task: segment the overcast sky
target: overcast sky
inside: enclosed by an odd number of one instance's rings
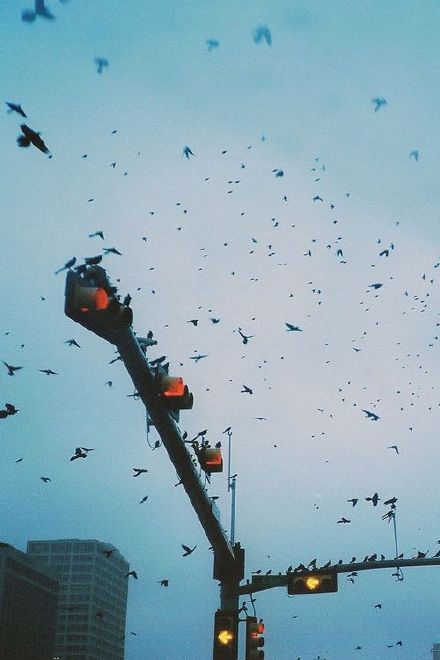
[[[395,555],[393,526],[382,520],[385,499],[397,497],[398,548],[407,557],[440,550],[439,480],[439,291],[440,4],[432,0],[381,2],[257,0],[47,1],[56,19],[22,23],[21,12],[32,0],[9,0],[0,6],[1,87],[4,101],[20,103],[28,119],[6,109],[1,123],[1,219],[0,360],[23,368],[11,378],[0,364],[0,406],[13,402],[20,412],[0,421],[0,539],[24,550],[28,539],[93,538],[116,545],[140,577],[129,584],[126,660],[204,660],[211,655],[214,610],[220,605],[209,545],[163,447],[153,451],[147,445],[144,405],[132,399],[133,385],[111,346],[64,316],[64,273],[53,273],[75,255],[79,263],[114,246],[122,255],[106,255],[103,264],[122,294],[131,293],[135,329],[141,336],[152,330],[158,342],[148,357],[169,356],[171,373],[183,376],[194,396],[194,410],[182,412],[180,427],[192,437],[207,427],[210,444],[227,438],[221,431],[232,426],[232,470],[238,474],[236,536],[246,551],[246,577],[256,570],[284,573],[290,564],[348,560],[374,554]],[[338,594],[289,598],[282,588],[257,594],[257,615],[266,621],[266,658],[279,660],[426,659],[440,635],[438,620],[439,568],[405,568],[400,582],[387,569],[360,573],[352,584],[342,574]],[[213,475],[209,495],[217,495],[224,528],[231,530],[226,474]],[[53,157],[16,144],[22,121],[41,134]],[[84,460],[68,461],[78,445],[95,448]],[[270,29],[272,44],[252,38],[260,25]],[[181,543],[198,548],[183,559]],[[133,466],[149,469],[133,482]],[[109,61],[99,75],[96,57]],[[378,492],[378,507],[364,500]],[[186,145],[195,153],[188,160],[182,153]],[[243,345],[238,329],[252,337]],[[81,348],[63,343],[74,337]],[[102,229],[105,239],[88,235]],[[302,329],[289,333],[286,322]]]

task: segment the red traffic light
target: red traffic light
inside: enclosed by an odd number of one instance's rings
[[[220,448],[214,447],[202,447],[198,453],[198,457],[201,467],[205,472],[210,473],[218,473],[223,471],[223,461],[222,454]]]
[[[256,617],[247,616],[246,621],[246,654],[245,656],[246,660],[262,660],[264,657],[264,651],[260,648],[264,646],[265,640],[262,635],[266,629],[262,620],[258,621]]]

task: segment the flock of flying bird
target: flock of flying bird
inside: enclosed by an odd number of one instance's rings
[[[25,122],[19,125],[21,133],[17,138],[17,145],[24,148],[32,146],[51,158],[51,153],[39,133],[30,128]],[[103,254],[85,258],[84,264],[77,265],[76,257],[72,257],[56,270],[55,274],[74,268],[81,273],[89,267],[100,263],[106,254],[122,255],[116,247],[103,248]],[[52,21],[55,17],[43,0],[35,0],[34,9],[23,9],[22,18],[23,22],[34,22],[37,17]],[[265,42],[268,46],[272,46],[272,35],[267,25],[261,25],[253,32],[253,40],[257,44]],[[390,522],[394,519],[397,497],[391,497],[382,503],[390,508],[381,518]],[[6,403],[0,411],[0,420],[15,416],[19,411],[14,404]],[[76,447],[69,461],[85,459],[95,448]],[[307,564],[300,564],[295,568],[289,565],[287,572],[299,572],[317,569],[316,558]],[[14,113],[26,120],[27,116],[20,104],[13,102],[6,102],[9,113]],[[247,346],[255,335],[246,333],[240,325],[234,330],[238,335],[243,345]],[[302,333],[305,329],[296,323],[284,321],[284,331],[291,333]],[[387,100],[381,96],[371,99],[375,112],[382,111],[387,105]],[[98,57],[94,59],[97,71],[100,75],[109,65],[109,61],[105,58]],[[12,377],[24,367],[10,364],[2,359],[8,375]],[[373,410],[362,408],[362,412],[369,421],[376,422],[382,418]],[[387,259],[396,246],[392,243],[378,252],[379,258]],[[198,156],[189,145],[184,145],[182,152],[183,157],[189,160]],[[374,494],[363,499],[376,507],[381,498],[375,491]],[[220,42],[216,39],[207,39],[206,46],[209,51],[219,48]],[[196,363],[208,357],[208,354],[197,352],[198,354],[188,357]],[[181,544],[184,557],[190,556],[196,548]],[[346,263],[343,248],[338,246],[335,252],[341,263]],[[367,286],[375,293],[385,285],[381,282],[375,282]],[[241,393],[252,395],[254,391],[253,386],[242,384]],[[138,477],[148,472],[147,468],[133,468],[133,477]],[[284,169],[276,168],[271,171],[275,177],[281,180],[284,176]],[[324,204],[325,200],[320,193],[311,198],[314,204]],[[104,232],[99,230],[89,234],[90,239],[96,237],[104,241]],[[48,376],[57,376],[57,371],[47,368],[38,370]],[[76,339],[72,338],[65,341],[68,346],[81,348]],[[336,524],[351,524],[351,519],[342,515]],[[378,561],[378,554],[365,555],[364,561]],[[419,150],[412,150],[409,155],[415,161],[419,161]],[[311,258],[316,245],[311,245],[303,255]],[[361,497],[354,497],[346,501],[355,508]],[[138,573],[131,569],[124,578],[132,577],[137,581]],[[158,580],[161,587],[169,587],[169,578]],[[186,321],[196,327],[198,326],[199,319],[194,318]],[[399,455],[399,447],[395,444],[387,447]],[[353,572],[346,577],[352,583],[358,572]],[[46,484],[52,479],[46,475],[39,478]],[[427,552],[418,551],[416,557],[421,558],[427,556]],[[211,317],[211,323],[215,325],[220,322],[219,318]],[[268,256],[274,254],[272,245],[268,245]],[[321,291],[315,286],[313,293],[320,297]],[[123,303],[130,304],[131,298],[128,293]],[[403,646],[401,640],[387,647]],[[138,503],[143,504],[149,499],[147,494]],[[279,220],[272,218],[272,225],[275,229]],[[399,570],[395,575],[399,581],[403,578]],[[317,164],[311,169],[318,177]],[[104,553],[110,559],[113,551],[109,550]],[[378,602],[373,608],[382,609],[382,605]],[[350,564],[356,562],[356,557],[352,557]],[[439,550],[433,557],[440,557]],[[107,381],[108,386],[112,386],[112,381]],[[329,562],[320,568],[329,567]],[[353,347],[357,353],[361,348]],[[357,646],[355,650],[361,650],[362,646]],[[335,209],[333,202],[329,209]],[[253,243],[257,245],[257,240],[253,238]],[[194,449],[195,438],[191,443]],[[283,199],[287,203],[287,194]],[[260,569],[253,573],[262,573]],[[154,216],[154,210],[149,213]],[[324,165],[320,170],[325,171]],[[110,165],[115,168],[116,163]],[[20,458],[16,462],[24,460]],[[271,574],[270,570],[265,574]],[[331,245],[325,246],[330,249]]]

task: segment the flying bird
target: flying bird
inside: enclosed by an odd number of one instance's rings
[[[193,360],[197,363],[200,360],[209,356],[206,354],[199,354],[195,356],[190,356],[189,359]]]
[[[77,447],[74,454],[70,459],[70,461],[77,460],[75,459],[82,458],[86,458],[87,456],[87,452],[83,451],[81,447]]]
[[[216,39],[214,39],[210,38],[212,39],[208,39],[204,42],[206,43],[208,52],[210,52],[214,49],[219,47],[220,44],[218,40]]]
[[[346,524],[351,522],[351,520],[347,519],[344,517],[341,518],[341,519],[337,521],[337,524],[341,523]]]
[[[15,371],[22,369],[24,367],[10,365],[4,361],[2,361],[3,363],[6,367],[8,371],[8,375],[10,376],[14,376]]]
[[[72,257],[69,261],[66,262],[64,266],[55,271],[55,275],[63,271],[63,270],[67,270],[71,268],[75,265],[76,261],[76,257]]]
[[[134,477],[137,477],[141,475],[139,474],[146,473],[149,471],[147,469],[137,468],[132,468],[133,470],[136,474],[131,475]]]
[[[123,577],[127,578],[131,575],[133,578],[137,580],[138,579],[138,575],[137,575],[136,571],[132,570],[130,571]]]
[[[64,343],[69,345],[67,346],[74,346],[80,348],[80,346],[75,339],[70,339],[63,342]]]
[[[105,255],[112,253],[110,254],[115,254],[121,256],[123,254],[114,247],[108,248],[103,248]]]
[[[269,47],[272,45],[272,39],[270,30],[267,25],[260,25],[254,30],[253,35],[253,39],[256,44],[261,43],[264,39]]]
[[[367,418],[370,418],[372,422],[373,421],[376,421],[381,418],[376,414],[373,412],[366,410],[363,409],[362,412],[364,412],[366,414]]]
[[[409,156],[410,158],[414,158],[415,161],[418,161],[419,159],[419,152],[418,150],[414,150],[410,152]]]
[[[148,495],[145,495],[141,500],[139,503],[141,504],[147,501],[148,499]]]
[[[371,501],[373,505],[373,506],[377,506],[377,504],[380,498],[379,497],[377,492],[376,491],[372,497],[366,497],[365,500],[367,501]]]
[[[197,545],[192,548],[192,549],[189,547],[183,544],[181,544],[182,548],[184,551],[183,555],[181,556],[189,556],[197,547]]]
[[[376,97],[371,100],[371,101],[374,105],[374,111],[377,112],[381,107],[385,107],[387,105],[387,101],[385,98],[381,97]]]
[[[44,373],[48,376],[53,375],[57,375],[57,373],[50,369],[39,369],[40,372]]]
[[[7,113],[15,112],[19,114],[24,118],[27,118],[27,116],[24,112],[20,104],[18,104],[11,102],[5,102],[8,107]]]
[[[49,150],[45,144],[39,133],[33,130],[25,124],[21,124],[20,127],[23,134],[17,137],[17,142],[20,147],[28,147],[32,144],[43,153],[49,153]]]
[[[189,146],[185,145],[185,146],[183,149],[183,154],[188,160],[190,157],[191,156],[195,156],[195,155]]]
[[[104,239],[104,235],[102,230],[98,230],[88,235],[88,237],[92,238],[93,237],[100,237],[103,241]]]
[[[399,454],[399,450],[397,445],[393,445],[391,446],[387,446],[387,448],[390,448],[395,450],[397,454]]]
[[[243,390],[242,388],[241,393],[246,393],[253,394],[253,390],[244,384],[243,385]]]
[[[288,332],[294,331],[298,331],[302,332],[303,330],[299,327],[286,322],[285,323],[286,327],[286,331],[290,331]]]
[[[238,331],[242,339],[242,343],[246,345],[248,343],[249,339],[254,337],[254,335],[252,335],[248,336],[243,333],[240,327],[239,326]]]
[[[109,61],[105,58],[99,57],[95,57],[94,60],[95,66],[96,64],[97,72],[98,74],[102,74],[105,68],[109,67]]]
[[[351,502],[353,507],[355,507],[358,501],[358,498],[354,498],[347,500],[347,502]]]
[[[28,9],[24,9],[22,12],[22,21],[27,22],[33,22],[38,15],[49,20],[55,19],[55,17],[49,9],[45,5],[45,0],[35,0],[34,6],[34,10]]]
[[[168,587],[169,583],[169,580],[167,579],[163,579],[159,581],[160,586]]]
[[[44,483],[51,482],[51,479],[48,477],[40,477],[40,478]]]

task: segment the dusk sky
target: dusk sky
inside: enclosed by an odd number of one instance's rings
[[[122,295],[132,295],[133,329],[143,337],[151,329],[158,344],[147,351],[150,360],[166,354],[172,375],[183,376],[194,396],[194,409],[181,412],[180,428],[192,437],[205,428],[211,445],[221,440],[227,461],[226,427],[232,427],[232,471],[237,474],[236,538],[246,550],[246,579],[256,570],[285,573],[289,565],[359,560],[374,553],[395,557],[394,526],[383,519],[386,500],[395,496],[398,549],[407,558],[440,551],[439,475],[440,199],[440,3],[435,0],[345,2],[341,0],[128,0],[46,0],[55,18],[23,22],[20,15],[34,0],[7,0],[0,5],[0,84],[5,109],[1,123],[1,221],[0,360],[22,368],[11,377],[0,361],[0,408],[11,402],[20,412],[0,420],[0,539],[24,551],[29,539],[92,538],[115,545],[140,577],[129,584],[125,660],[206,660],[212,656],[213,615],[219,604],[218,583],[212,579],[212,551],[164,448],[151,449],[158,437],[153,428],[147,440],[144,405],[132,397],[134,387],[112,346],[64,316],[65,273],[54,273],[75,255],[78,264],[110,247],[122,253],[105,255],[102,264]],[[256,595],[256,613],[266,621],[266,660],[388,660],[429,660],[433,642],[439,642],[440,567],[406,568],[399,582],[389,569],[362,572],[351,582],[340,574],[338,594],[290,597],[280,587]],[[209,495],[217,496],[223,527],[230,532],[230,501],[226,473],[212,476]],[[22,122],[41,134],[53,158],[34,147],[20,148],[16,142]],[[69,461],[77,445],[95,449],[84,459]],[[8,110],[7,102],[20,103],[28,118]],[[198,549],[183,558],[181,543]],[[149,470],[134,480],[133,466]],[[378,493],[377,507],[364,499]],[[107,61],[99,74],[95,57]],[[259,28],[272,38],[258,40]],[[251,338],[244,345],[238,329]],[[73,337],[81,348],[64,343]]]

